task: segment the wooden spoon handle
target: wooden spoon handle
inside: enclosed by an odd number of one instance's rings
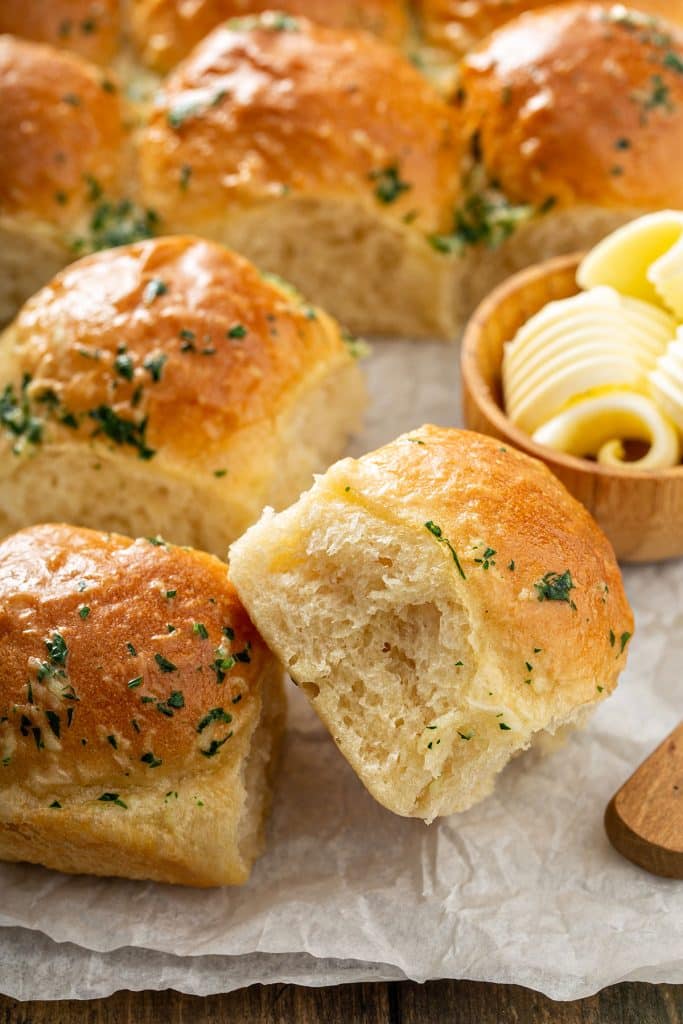
[[[617,792],[608,805],[605,814],[605,826],[608,837],[613,845],[622,855],[651,873],[671,878],[683,879],[683,721],[673,731],[639,767]]]

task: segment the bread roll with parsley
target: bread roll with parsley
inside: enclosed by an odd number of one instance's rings
[[[22,302],[64,265],[75,259],[81,247],[94,247],[106,240],[105,229],[117,207],[111,200],[122,195],[127,160],[125,131],[118,84],[112,75],[76,55],[4,35],[0,39],[0,137],[6,157],[0,165],[0,323],[8,322]]]
[[[0,544],[0,823],[0,860],[33,862],[65,872],[112,875],[203,887],[243,883],[263,846],[263,826],[270,799],[270,781],[285,714],[280,671],[237,598],[223,563],[201,552],[60,525],[42,525],[17,533]]]
[[[121,0],[3,0],[0,4],[0,33],[8,33],[75,52],[88,59],[102,65],[108,65],[114,60],[119,47],[121,28]]]
[[[460,0],[415,0],[416,11],[421,26],[424,43],[443,51],[443,58],[452,62],[464,56],[493,31],[525,12],[549,6],[548,0],[468,0],[464,3]],[[619,7],[623,13],[630,5],[643,14],[668,19],[679,24],[683,23],[683,5],[677,0],[638,0],[633,5],[609,4],[612,9]]]
[[[354,330],[405,335],[453,334],[456,324],[457,287],[451,258],[434,249],[429,236],[448,230],[459,194],[461,149],[458,116],[400,53],[367,34],[319,27],[308,21],[267,13],[224,25],[210,34],[166,80],[139,146],[142,201],[156,208],[164,231],[200,233],[234,247],[266,269],[283,275]]]
[[[509,273],[547,257],[590,248],[613,229],[649,210],[683,206],[683,177],[678,173],[683,157],[683,30],[615,4],[571,3],[529,12],[511,21],[488,37],[461,65],[460,107],[471,153],[465,188],[468,195],[458,211],[451,244],[466,255],[467,295],[473,305]]]
[[[359,424],[366,397],[362,376],[339,325],[285,284],[265,278],[252,264],[216,244],[195,238],[173,237],[146,241],[91,255],[67,268],[29,301],[0,339],[0,534],[46,519],[117,531],[135,536],[155,534],[226,557],[228,544],[256,519],[266,503],[283,508],[310,484],[312,475],[341,454],[349,435]]]
[[[593,519],[542,464],[486,436],[427,425],[360,459],[345,459],[332,466],[296,504],[278,515],[269,510],[230,550],[230,573],[238,593],[267,643],[305,692],[340,749],[371,794],[394,813],[431,820],[469,807],[490,793],[497,775],[513,756],[543,736],[582,722],[587,712],[611,693],[624,664],[633,621],[612,549]]]
[[[205,36],[225,20],[243,18],[269,10],[276,9],[279,23],[285,26],[292,16],[304,16],[319,24],[333,27],[368,31],[397,46],[404,45],[409,37],[410,24],[407,4],[401,0],[281,0],[276,4],[263,0],[197,0],[191,4],[183,4],[173,0],[133,0],[130,9],[133,37],[139,54],[146,65],[161,73],[168,72]]]

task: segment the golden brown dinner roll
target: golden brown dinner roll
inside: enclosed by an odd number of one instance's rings
[[[104,65],[110,64],[117,54],[121,29],[121,0],[3,0],[0,4],[0,33],[8,33],[76,52],[94,62]]]
[[[244,883],[263,845],[263,823],[269,803],[270,777],[285,715],[279,670],[238,600],[223,563],[201,552],[60,525],[43,525],[19,532],[0,545],[0,860],[35,862],[64,872],[122,876],[197,886]]]
[[[113,221],[113,213],[120,209],[110,200],[121,195],[126,156],[119,89],[112,76],[80,57],[43,45],[0,36],[0,138],[6,156],[0,166],[0,323],[9,320],[23,300],[78,254],[79,246],[113,243],[123,218]]]
[[[415,5],[424,40],[429,44],[441,48],[453,58],[460,58],[493,31],[526,11],[549,6],[552,0],[464,0],[415,0]],[[679,0],[638,0],[632,6],[644,14],[665,18],[683,24],[683,3]],[[611,4],[612,8],[620,7],[624,11],[624,5]]]
[[[491,791],[497,774],[513,756],[543,735],[581,721],[588,710],[611,693],[624,663],[633,622],[611,546],[590,516],[543,465],[487,436],[427,425],[360,459],[339,461],[292,507],[276,516],[269,510],[230,550],[231,577],[255,624],[308,696],[339,747],[372,795],[394,813],[431,819],[469,807]]]
[[[367,30],[397,46],[404,45],[409,35],[408,3],[401,0],[279,0],[278,4],[265,0],[195,0],[191,3],[179,3],[174,0],[131,0],[129,10],[136,47],[145,64],[159,72],[169,72],[206,35],[223,21],[275,9],[283,24],[292,16],[305,16],[320,24],[335,27]]]
[[[267,269],[282,274],[354,329],[410,335],[453,332],[454,284],[450,260],[429,244],[428,236],[449,229],[459,189],[461,152],[457,115],[401,55],[370,35],[322,28],[307,21],[267,14],[221,26],[205,39],[166,81],[141,142],[140,160],[143,201],[157,209],[164,231],[193,231],[231,245]]]
[[[161,533],[174,542],[202,548],[225,558],[228,544],[256,519],[265,504],[287,505],[310,483],[312,475],[342,453],[348,434],[359,425],[365,393],[361,374],[338,325],[286,285],[265,278],[249,262],[211,242],[173,236],[92,254],[66,269],[28,302],[0,340],[0,534],[47,519],[141,535]]]
[[[462,63],[461,103],[472,154],[467,198],[457,214],[453,244],[470,252],[467,273],[473,302],[508,273],[548,256],[590,247],[612,229],[648,209],[683,206],[683,179],[678,171],[683,159],[683,35],[680,29],[626,9],[620,5],[575,3],[546,8],[520,16],[495,32]],[[492,254],[486,243],[508,226],[512,236]],[[490,203],[490,195],[504,197],[502,204]]]

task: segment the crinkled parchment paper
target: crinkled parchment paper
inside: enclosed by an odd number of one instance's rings
[[[644,874],[613,851],[603,833],[602,814],[611,795],[652,748],[677,724],[683,709],[683,562],[627,569],[626,584],[638,622],[627,669],[617,692],[564,748],[544,758],[532,753],[515,760],[502,775],[494,796],[468,812],[430,825],[389,814],[369,797],[297,691],[291,686],[290,722],[267,847],[247,887],[203,892],[150,884],[67,876],[24,865],[0,865],[0,990],[22,998],[92,997],[123,988],[175,988],[199,995],[256,982],[289,981],[320,985],[352,980],[448,977],[519,983],[559,998],[576,998],[623,979],[683,982],[683,885]],[[374,400],[366,433],[353,445],[355,455],[422,423],[460,424],[458,348],[434,344],[378,343],[367,366]]]

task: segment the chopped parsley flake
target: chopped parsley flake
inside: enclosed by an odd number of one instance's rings
[[[381,203],[390,204],[397,200],[401,194],[413,188],[410,184],[400,179],[398,164],[391,164],[384,168],[370,172],[369,177],[375,184],[375,196]]]
[[[98,802],[111,803],[128,810],[127,805],[120,797],[118,793],[106,792],[97,797]]]
[[[122,418],[109,406],[103,404],[89,412],[88,416],[98,424],[91,436],[95,437],[102,433],[115,443],[123,446],[128,445],[136,449],[140,458],[148,461],[156,454],[155,450],[147,446],[146,439],[147,417],[138,423],[133,422]]]
[[[169,673],[177,671],[177,666],[159,653],[155,653],[154,659],[162,672]]]
[[[481,557],[474,559],[474,562],[481,565],[483,570],[488,570],[489,566],[493,566],[496,564],[493,557],[496,553],[496,551],[488,546]]]
[[[212,740],[208,749],[201,749],[202,755],[206,757],[213,757],[224,744],[233,736],[232,730],[229,734],[220,740]]]
[[[448,539],[444,536],[441,528],[435,523],[431,521],[427,521],[424,525],[429,532],[441,543],[445,544],[448,548],[452,556],[459,574],[462,579],[467,579],[461,565],[456,551]]]
[[[79,608],[79,614],[80,618],[84,620],[87,619],[90,613],[90,608],[84,605]]]
[[[134,378],[134,362],[131,356],[124,351],[120,351],[117,355],[114,360],[113,366],[116,373],[123,378],[130,381]]]
[[[152,236],[158,223],[158,215],[152,209],[140,210],[127,198],[116,203],[104,201],[95,210],[91,218],[87,239],[76,239],[73,246],[76,251],[89,250],[99,250],[132,243]]]
[[[575,589],[575,585],[572,580],[570,571],[568,570],[561,574],[554,572],[546,573],[540,581],[533,585],[537,591],[539,601],[557,601],[569,603],[572,608],[576,608],[574,602],[570,599],[569,594],[570,590]]]
[[[132,689],[136,689],[142,684],[143,680],[143,676],[139,676],[130,680],[127,684],[127,688]]]
[[[192,630],[193,634],[199,635],[203,639],[208,639],[208,632],[204,624],[199,622],[194,622]]]
[[[159,767],[163,763],[161,759],[156,758],[153,752],[149,751],[140,758],[141,762],[147,765],[151,768]]]
[[[45,713],[51,730],[56,738],[60,739],[60,728],[61,724],[59,715],[55,712],[51,710],[47,710]]]
[[[484,244],[491,248],[496,248],[511,235],[520,224],[530,219],[536,211],[533,206],[526,204],[514,205],[499,191],[491,189],[484,193],[477,193],[468,197],[462,206],[454,210],[453,233],[446,235],[431,235],[428,239],[433,248],[442,253],[461,253],[469,246]]]
[[[226,337],[230,339],[241,339],[245,337],[247,333],[246,327],[242,323],[237,323],[229,328],[229,329],[226,333]]]
[[[149,372],[154,382],[159,382],[162,377],[163,369],[168,357],[163,353],[148,356],[144,361],[143,368]]]
[[[12,384],[6,385],[0,397],[0,425],[18,439],[22,439],[31,444],[37,444],[42,440],[43,428],[42,421],[32,415],[27,394],[27,389],[31,379],[29,375],[25,375],[22,382],[20,397],[16,397]],[[20,447],[14,447],[14,454],[18,454]]]
[[[505,731],[511,731],[511,727],[505,723],[500,721],[499,725],[499,729]]]
[[[623,654],[624,650],[632,635],[630,632],[626,631],[621,634],[620,639],[620,654]]]
[[[118,746],[116,738],[113,734],[107,735],[107,741],[116,751],[118,748]]]
[[[214,722],[229,724],[232,722],[232,715],[221,707],[217,707],[210,710],[199,722],[196,731],[200,733],[211,724]]]
[[[66,643],[61,633],[55,631],[50,639],[44,641],[50,660],[53,665],[65,665],[68,652]]]

